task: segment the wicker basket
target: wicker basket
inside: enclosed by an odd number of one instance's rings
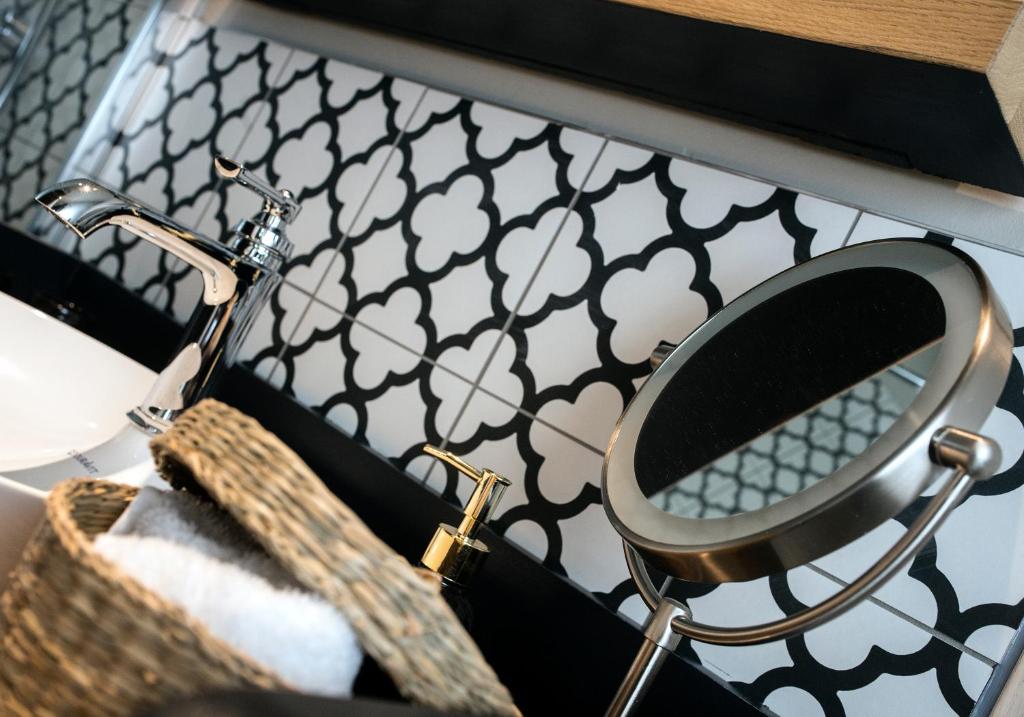
[[[476,714],[518,715],[510,696],[439,594],[436,582],[427,579],[381,541],[333,495],[291,450],[252,419],[216,401],[206,400],[181,416],[170,431],[151,442],[158,471],[174,485],[208,495],[234,517],[300,582],[329,600],[349,619],[365,650],[390,676],[402,694],[415,703],[443,710]],[[212,689],[250,687],[288,689],[289,685],[265,668],[228,647],[184,611],[140,585],[92,550],[92,538],[108,529],[135,496],[136,489],[100,480],[76,479],[62,483],[48,495],[46,515],[0,601],[0,714],[32,717],[51,715],[127,715],[169,699]]]

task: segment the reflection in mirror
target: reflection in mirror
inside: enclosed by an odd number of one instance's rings
[[[939,345],[935,343],[906,361],[891,367],[809,410],[650,496],[649,500],[662,510],[681,517],[696,518],[715,518],[758,509],[773,504],[806,488],[833,473],[873,444],[909,406],[924,384]]]
[[[920,276],[901,269],[868,267],[846,270],[813,279],[783,290],[706,336],[693,335],[657,369],[665,382],[638,432],[634,464],[637,482],[644,496],[662,510],[681,517],[712,518],[757,510],[782,500],[823,480],[866,449],[898,419],[924,384],[945,331],[945,311],[935,288]]]

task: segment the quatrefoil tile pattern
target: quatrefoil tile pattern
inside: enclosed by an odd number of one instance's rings
[[[296,364],[307,354],[326,351],[317,337],[344,317],[354,325],[387,337],[426,362],[417,384],[426,405],[425,423],[404,442],[385,453],[404,467],[417,455],[423,440],[442,441],[456,421],[469,388],[490,357],[505,324],[524,295],[602,142],[599,138],[485,104],[431,90],[426,92],[378,174],[372,197],[354,217],[337,252],[332,246],[330,259],[312,258],[327,266],[316,301],[334,311],[309,309],[288,341],[277,369],[282,386],[327,415],[345,409],[344,416],[362,415],[367,390],[373,396],[389,385],[406,386],[417,369],[395,353],[393,362],[381,361],[373,372],[363,369],[371,363],[362,357],[309,393],[298,389]],[[349,359],[359,346],[334,346]],[[439,377],[451,374],[459,377],[454,386]],[[334,340],[337,332],[330,332],[324,340]]]
[[[28,229],[37,213],[33,198],[40,189],[56,180],[120,64],[128,46],[142,24],[147,12],[147,7],[120,0],[57,0],[50,16],[42,25],[36,50],[28,59],[0,113],[0,130],[4,134],[0,146],[0,217],[9,224]],[[12,6],[15,16],[34,23],[40,4],[25,2]],[[12,63],[8,60],[0,64],[0,81],[5,80]]]
[[[90,175],[168,214],[187,226],[197,226],[214,199],[218,183],[212,171],[211,157],[219,153],[236,155],[244,138],[258,139],[266,131],[259,122],[269,116],[265,98],[291,54],[285,47],[238,33],[214,31],[195,20],[167,15],[153,34],[147,51],[132,69],[126,83],[139,89],[99,114],[83,142],[83,146],[104,148]],[[90,238],[76,247],[81,256],[184,321],[191,312],[199,293],[180,291],[170,277],[184,272],[179,261],[148,243],[119,230]]]
[[[679,341],[725,303],[777,272],[848,243],[895,236],[924,237],[927,232],[838,204],[327,58],[165,12],[123,76],[123,85],[100,100],[72,154],[73,168],[103,179],[215,237],[259,206],[249,192],[216,181],[209,168],[213,152],[231,153],[276,185],[296,192],[304,209],[288,232],[296,247],[280,288],[257,318],[241,358],[260,375],[454,503],[467,499],[468,485],[420,453],[423,442],[440,444],[514,480],[494,521],[495,530],[626,618],[640,623],[647,613],[628,579],[620,543],[600,504],[601,457],[615,421],[648,372],[648,354],[659,341]],[[871,715],[895,713],[910,703],[923,714],[969,714],[1024,614],[1024,572],[1014,568],[1024,477],[1019,467],[1024,441],[1021,371],[1017,362],[987,430],[1004,445],[1004,470],[966,501],[927,550],[878,594],[835,621],[792,640],[747,649],[683,643],[680,655],[779,715]],[[671,584],[708,623],[743,624],[773,619],[820,600],[864,569],[920,509],[919,504],[849,547],[785,575],[721,586]],[[138,240],[110,233],[73,249],[184,322],[201,291],[194,273]],[[1013,317],[1020,359],[1024,354],[1024,297],[1016,280],[1024,266],[1020,257],[957,240],[989,272]],[[4,161],[27,186],[60,169],[29,157]],[[0,192],[14,193],[17,181],[0,184]]]

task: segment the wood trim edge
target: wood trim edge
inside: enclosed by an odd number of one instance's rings
[[[1017,13],[986,73],[1004,118],[1017,149],[1024,155],[1024,8]]]

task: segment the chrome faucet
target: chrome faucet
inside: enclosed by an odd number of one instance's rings
[[[213,162],[217,174],[255,192],[263,198],[263,208],[254,218],[241,220],[221,243],[182,227],[167,216],[100,183],[86,179],[75,179],[57,184],[37,195],[35,200],[84,240],[102,227],[116,226],[165,250],[200,271],[203,282],[203,296],[188,325],[180,351],[159,376],[143,402],[127,414],[134,424],[148,433],[164,432],[178,415],[205,395],[218,372],[231,364],[257,312],[281,280],[279,269],[290,256],[293,247],[285,235],[285,227],[298,215],[300,208],[290,192],[273,188],[234,161],[219,155]]]

